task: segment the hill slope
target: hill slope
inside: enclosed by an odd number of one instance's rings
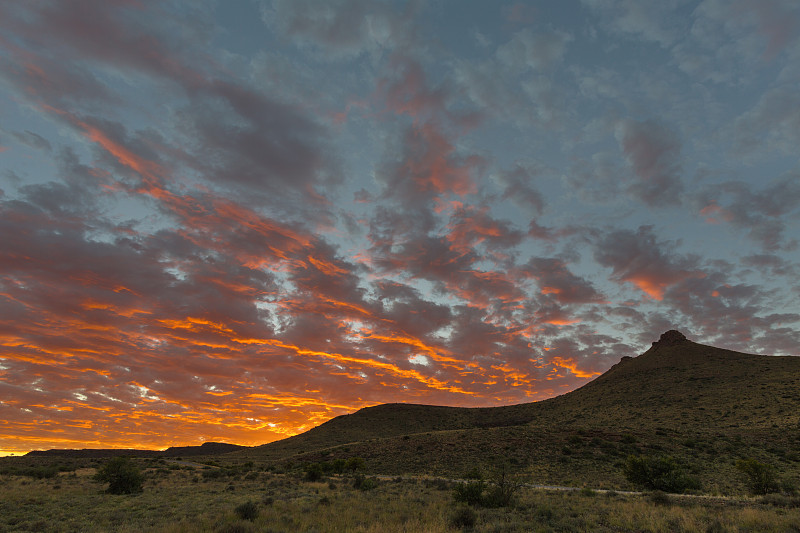
[[[604,478],[609,486],[626,487],[619,471],[620,461],[632,453],[669,453],[690,462],[709,459],[698,468],[711,471],[715,486],[729,489],[736,484],[732,465],[736,458],[753,456],[786,467],[797,476],[800,462],[800,357],[757,356],[693,343],[677,332],[667,332],[641,356],[623,359],[603,375],[575,391],[545,401],[497,408],[460,408],[388,403],[338,417],[305,433],[273,443],[231,454],[266,461],[321,460],[358,455],[366,458],[371,470],[387,473],[462,473],[471,466],[482,465],[486,468],[508,461],[542,481],[559,482]]]

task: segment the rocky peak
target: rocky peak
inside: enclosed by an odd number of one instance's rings
[[[677,345],[688,341],[688,339],[680,332],[676,330],[669,330],[661,335],[658,341],[652,343],[653,347],[664,347]]]

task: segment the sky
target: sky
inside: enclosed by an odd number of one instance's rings
[[[800,337],[800,3],[793,0],[576,0],[522,2],[334,0],[33,0],[0,5],[0,455],[52,448],[159,448],[214,440],[254,446],[290,436],[342,414],[380,403],[403,402],[476,407],[532,402],[565,393],[590,381],[624,357],[642,353],[666,330],[677,329],[696,342],[759,354],[799,355]]]

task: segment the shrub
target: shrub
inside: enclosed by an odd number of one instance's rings
[[[211,469],[202,471],[202,475],[203,479],[219,479],[227,476],[226,472],[220,468],[215,468]]]
[[[346,460],[340,458],[333,461],[330,466],[330,469],[333,473],[340,474],[344,473],[347,464]]]
[[[54,478],[60,469],[55,466],[31,466],[27,467],[10,465],[0,467],[0,474],[5,475],[26,476],[38,479],[47,479]]]
[[[307,481],[312,481],[312,482],[321,480],[323,476],[323,470],[322,466],[318,463],[312,463],[305,466],[304,471],[305,469],[304,478]]]
[[[365,491],[371,490],[377,487],[378,483],[376,479],[371,477],[367,478],[362,474],[356,474],[353,478],[353,487],[360,490]]]
[[[367,491],[375,489],[378,485],[377,479],[373,477],[369,477],[364,480],[360,485],[359,489],[363,491]]]
[[[360,457],[350,457],[346,462],[345,467],[347,470],[355,472],[357,470],[363,469],[365,465],[364,459]]]
[[[462,529],[470,529],[474,527],[477,519],[477,516],[474,510],[466,506],[459,506],[452,514],[449,521],[451,527]]]
[[[774,469],[770,466],[751,458],[737,461],[736,466],[739,471],[744,475],[746,484],[750,492],[755,495],[772,493],[780,491],[780,486],[776,478]]]
[[[115,457],[104,464],[94,476],[95,481],[109,484],[107,491],[112,494],[130,494],[137,493],[142,491],[143,476],[138,466],[127,457]]]
[[[510,506],[514,500],[514,496],[520,485],[518,482],[513,481],[508,478],[505,468],[503,468],[493,483],[488,489],[481,502],[483,506],[493,508]]]
[[[453,495],[455,501],[465,503],[469,505],[480,505],[483,501],[483,495],[486,485],[482,479],[467,483],[460,483],[454,488]]]
[[[460,483],[455,486],[453,493],[454,500],[471,505],[493,508],[502,507],[507,507],[513,503],[514,495],[521,484],[509,480],[506,474],[506,470],[502,469],[496,479],[490,485],[481,479],[465,483]]]
[[[691,489],[698,489],[700,485],[697,479],[687,474],[679,464],[671,456],[630,456],[624,468],[624,472],[627,479],[636,485],[647,489],[656,490],[672,493],[681,493]]]
[[[663,505],[661,506],[671,505],[672,501],[669,495],[662,491],[658,490],[650,493],[649,498],[651,502],[657,505]]]
[[[257,504],[252,501],[248,501],[236,507],[235,510],[237,516],[243,520],[253,521],[257,518],[259,514],[259,510]]]
[[[796,497],[793,497],[781,494],[772,494],[763,495],[760,499],[761,503],[777,507],[792,508],[800,508],[800,498]]]
[[[482,472],[479,467],[475,466],[467,471],[464,475],[464,479],[479,480],[484,477]]]

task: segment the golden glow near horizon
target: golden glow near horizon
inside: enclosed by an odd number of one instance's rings
[[[622,17],[602,1],[567,9],[562,2],[539,2],[536,9],[481,1],[459,14],[464,26],[444,24],[447,12],[423,2],[408,10],[404,2],[346,3],[323,14],[304,11],[302,2],[217,2],[213,7],[110,0],[101,2],[0,2],[0,297],[0,450],[8,454],[48,448],[154,448],[220,441],[254,446],[294,435],[342,414],[381,403],[398,402],[475,407],[531,402],[574,390],[625,357],[641,353],[663,330],[686,327],[691,338],[762,353],[792,353],[800,343],[799,318],[798,179],[791,158],[796,150],[793,72],[800,35],[768,21],[800,19],[791,2],[751,3],[735,13],[709,6],[686,15],[665,4],[651,14]],[[689,31],[695,24],[718,30],[720,57]],[[629,56],[631,38],[643,54]],[[689,15],[685,24],[660,23]]]

